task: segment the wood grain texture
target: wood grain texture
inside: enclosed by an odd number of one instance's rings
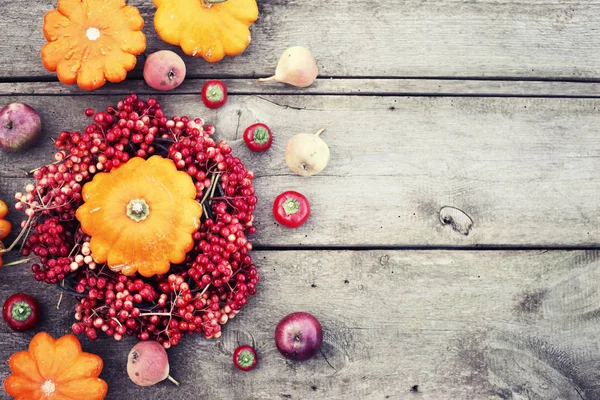
[[[260,246],[580,246],[594,246],[600,243],[599,207],[600,189],[600,142],[596,128],[600,123],[599,101],[592,99],[530,99],[331,96],[232,96],[227,105],[217,111],[207,111],[195,95],[159,96],[168,113],[203,117],[217,127],[218,137],[231,141],[235,151],[255,173],[259,201],[256,217],[259,232],[253,241]],[[105,97],[91,96],[80,97],[8,96],[5,101],[25,101],[40,110],[45,126],[44,138],[25,156],[0,153],[0,198],[12,199],[14,191],[21,191],[27,181],[22,173],[53,159],[50,139],[62,129],[85,129],[84,109],[89,106],[97,109],[119,100],[116,95]],[[311,178],[294,177],[283,161],[285,143],[294,133],[315,131],[321,124],[329,127],[322,137],[328,142],[332,153],[331,162],[322,174]],[[287,230],[275,224],[271,214],[271,201],[281,192],[290,189],[299,190],[310,199],[313,213],[307,224],[300,229]],[[265,154],[251,154],[240,139],[245,127],[258,120],[272,126],[275,137],[274,146]]]
[[[338,78],[319,79],[308,88],[297,88],[289,85],[260,83],[255,79],[233,78],[235,79],[223,79],[229,94],[236,95],[355,95],[359,96],[370,95],[393,96],[466,96],[489,97],[561,97],[600,98],[600,82],[491,80],[489,80],[388,78],[384,79]],[[0,96],[33,95],[84,96],[126,95],[130,93],[136,93],[140,95],[157,95],[164,94],[149,87],[144,81],[131,79],[120,83],[107,85],[92,92],[83,92],[75,86],[61,84],[57,82],[22,82],[0,83]],[[168,94],[199,94],[206,79],[187,79],[179,86]]]
[[[491,0],[480,1],[444,0],[434,2],[418,0],[384,0],[366,5],[363,0],[333,0],[326,2],[308,2],[301,0],[259,0],[260,17],[252,29],[252,43],[244,54],[216,64],[209,64],[201,59],[186,58],[189,76],[253,77],[271,75],[279,56],[288,45],[308,45],[317,57],[321,76],[389,77],[500,77],[595,78],[599,75],[600,47],[594,28],[600,24],[600,3],[596,0],[553,0],[511,1]],[[14,0],[3,5],[3,19],[0,25],[0,55],[0,76],[22,78],[53,77],[42,67],[39,52],[45,41],[41,30],[44,13],[57,6],[55,0],[28,1]],[[147,54],[161,49],[175,49],[158,38],[153,27],[154,8],[150,0],[132,0],[129,4],[139,7],[146,22]],[[141,55],[138,64],[142,65],[145,60]],[[139,66],[133,76],[139,76]]]
[[[109,400],[136,398],[164,400],[188,398],[211,399],[432,399],[473,399],[592,400],[600,398],[600,346],[597,340],[599,317],[597,282],[600,278],[599,252],[419,251],[306,252],[286,251],[253,252],[261,277],[259,291],[242,313],[226,325],[222,339],[208,341],[197,336],[185,338],[180,345],[169,350],[171,374],[183,384],[178,389],[167,381],[148,389],[137,387],[129,381],[125,372],[126,354],[135,341],[129,338],[119,343],[104,337],[94,343],[82,337],[84,350],[98,353],[106,361],[103,376],[110,385]],[[275,349],[273,334],[277,322],[288,313],[299,310],[311,312],[320,320],[324,329],[323,353],[304,363],[286,362]],[[44,318],[39,328],[57,336],[67,333],[72,322],[72,300],[64,299],[59,311],[54,306],[58,298],[57,289],[35,282],[25,267],[10,267],[0,270],[0,301],[17,289],[32,293],[43,303]],[[243,373],[234,368],[231,357],[236,345],[251,343],[258,349],[260,360],[254,372]],[[0,360],[26,347],[33,333],[19,334],[10,332],[5,324],[0,324]],[[0,368],[0,379],[4,379],[9,371],[4,363]]]

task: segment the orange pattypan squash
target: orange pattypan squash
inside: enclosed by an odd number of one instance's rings
[[[144,22],[137,8],[125,5],[125,0],[58,0],[57,9],[46,13],[43,26],[44,35],[47,41],[41,51],[43,65],[50,71],[56,71],[59,81],[65,84],[77,83],[82,89],[93,90],[105,84],[107,80],[111,82],[119,82],[124,80],[128,71],[132,70],[136,64],[136,56],[146,49],[146,39],[142,31]]]
[[[0,267],[3,265],[2,256],[4,248],[2,241],[4,239],[10,234],[12,227],[11,223],[4,219],[8,213],[8,209],[6,203],[0,200]]]
[[[105,399],[108,388],[106,382],[98,378],[103,368],[103,361],[99,356],[83,352],[79,341],[74,335],[68,334],[56,340],[47,333],[42,332],[35,335],[30,344],[28,350],[15,353],[9,359],[8,363],[12,373],[5,380],[4,387],[8,394],[18,400],[69,400],[73,399],[100,400]]]
[[[7,206],[4,202],[0,200],[0,240],[4,239],[10,234],[12,227],[11,223],[3,218],[7,217],[6,216],[8,212],[8,210]]]
[[[201,56],[208,62],[218,62],[226,55],[230,56],[237,55],[243,52],[249,44],[251,39],[249,28],[258,18],[258,8],[255,0],[153,0],[157,9],[154,20],[155,28],[160,38],[168,43],[180,46],[187,55],[194,56]]]
[[[193,248],[192,234],[199,229],[202,207],[196,200],[196,188],[191,178],[186,172],[178,171],[172,161],[158,156],[153,156],[147,160],[137,157],[131,159],[124,165],[108,173],[100,173],[95,175],[92,181],[85,184],[82,193],[84,203],[76,212],[76,217],[80,221],[82,230],[91,237],[90,246],[92,256],[97,263],[107,263],[112,270],[128,275],[138,272],[145,277],[166,273],[170,268],[170,263],[178,264],[183,262],[187,253]]]

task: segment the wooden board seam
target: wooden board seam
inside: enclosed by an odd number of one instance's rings
[[[370,79],[354,78],[318,79],[313,86],[306,88],[298,88],[278,83],[262,84],[253,79],[223,79],[231,96],[244,95],[319,96],[338,96],[433,97],[472,97],[525,98],[600,98],[600,81],[523,80],[465,79],[378,78]],[[111,84],[94,91],[84,91],[73,85],[63,85],[54,81],[14,82],[0,82],[0,96],[83,96],[124,95],[131,93],[156,96],[167,95],[198,95],[205,79],[187,79],[180,87],[168,92],[162,92],[151,89],[141,80],[131,80],[118,84]]]

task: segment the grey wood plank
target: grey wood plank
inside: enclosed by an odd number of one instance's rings
[[[335,78],[327,78],[319,79],[309,88],[298,88],[287,85],[267,85],[260,83],[255,79],[236,78],[223,80],[230,95],[272,95],[276,94],[289,95],[374,95],[447,96],[508,97],[563,97],[596,98],[600,97],[600,82],[498,80],[433,79],[391,78],[382,79],[374,78],[363,79]],[[140,95],[162,95],[166,94],[152,89],[141,80],[132,79],[116,84],[109,84],[93,92],[83,92],[73,85],[63,85],[57,82],[22,82],[0,83],[0,96],[17,95],[59,95],[63,96],[123,94],[136,93]],[[187,79],[179,87],[167,93],[170,95],[179,94],[199,94],[206,79]]]
[[[349,399],[532,399],[591,400],[600,398],[600,346],[597,341],[600,267],[599,252],[426,251],[306,252],[253,252],[261,275],[258,293],[235,319],[226,324],[222,339],[210,341],[196,336],[187,337],[177,346],[168,351],[171,363],[171,374],[183,384],[178,388],[166,381],[148,389],[137,387],[128,380],[125,370],[127,352],[136,341],[130,338],[118,343],[103,336],[96,343],[82,337],[83,349],[101,355],[106,363],[102,377],[109,383],[109,400],[129,398],[158,399]],[[287,362],[275,349],[273,334],[277,321],[293,311],[309,311],[320,320],[324,330],[323,353],[306,362]],[[39,328],[57,336],[67,333],[72,322],[73,301],[64,299],[59,311],[55,308],[59,293],[52,287],[34,282],[25,266],[2,268],[0,283],[0,301],[18,289],[33,294],[42,302],[44,318]],[[256,346],[260,359],[257,368],[248,374],[236,370],[231,361],[232,352],[239,343]],[[0,323],[0,359],[25,348],[32,335],[14,333]],[[0,369],[0,380],[6,377],[8,369],[5,363]]]
[[[416,0],[385,0],[367,4],[361,0],[331,0],[327,2],[308,2],[299,0],[259,1],[260,17],[252,29],[252,42],[245,53],[217,64],[209,64],[201,59],[186,58],[190,76],[214,76],[243,77],[266,76],[272,74],[278,57],[287,46],[302,45],[311,47],[318,61],[322,76],[392,77],[500,77],[594,78],[598,76],[600,59],[599,45],[593,29],[600,24],[600,3],[596,0],[533,0],[528,2],[493,0],[470,2],[447,0],[432,2]],[[44,42],[41,28],[44,13],[56,6],[55,0],[30,1],[17,0],[3,3],[3,21],[0,27],[0,76],[36,78],[53,76],[41,65],[39,52]],[[153,28],[154,8],[150,0],[133,0],[129,3],[139,7],[146,22],[147,52],[175,48],[160,41]],[[143,65],[144,56],[140,56],[138,64]]]
[[[600,242],[599,208],[600,188],[600,143],[596,130],[600,123],[599,101],[592,99],[541,99],[308,96],[232,96],[227,105],[216,111],[207,111],[195,95],[159,96],[167,112],[203,117],[217,127],[217,136],[231,141],[235,151],[257,175],[255,182],[259,198],[256,216],[258,231],[253,243],[262,246],[595,246]],[[23,173],[53,159],[50,139],[62,129],[72,130],[85,128],[84,109],[89,106],[97,108],[117,101],[120,97],[112,95],[79,97],[9,96],[4,101],[26,101],[40,110],[45,126],[43,139],[27,153],[15,155],[0,152],[0,198],[11,198],[28,182]],[[322,174],[311,178],[296,177],[286,167],[283,157],[285,143],[295,133],[313,131],[322,125],[329,127],[322,137],[330,144],[332,160]],[[276,225],[271,213],[272,200],[281,192],[289,189],[297,190],[308,196],[312,206],[312,215],[306,225],[297,230],[288,230]],[[245,126],[261,120],[273,128],[275,139],[273,147],[266,153],[257,155],[247,150],[240,138]]]

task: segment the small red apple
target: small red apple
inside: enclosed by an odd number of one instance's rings
[[[41,133],[41,120],[37,112],[31,106],[21,103],[12,103],[3,107],[0,111],[0,148],[10,152],[19,152],[25,150],[36,142]]]
[[[164,91],[171,90],[179,86],[185,78],[186,74],[186,67],[184,62],[180,56],[173,52],[168,50],[161,50],[148,56],[145,63],[143,73],[144,78],[147,84],[154,89]]]

